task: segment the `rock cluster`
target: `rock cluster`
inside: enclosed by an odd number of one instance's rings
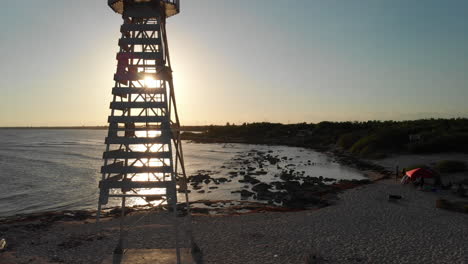
[[[266,202],[269,204],[281,206],[292,209],[318,208],[326,206],[330,204],[329,197],[346,188],[366,183],[368,181],[341,181],[337,182],[336,179],[321,176],[315,177],[305,175],[305,171],[296,171],[296,165],[292,163],[284,164],[294,158],[284,156],[274,155],[272,151],[265,152],[256,150],[252,150],[233,159],[234,164],[223,166],[224,169],[232,169],[228,173],[228,178],[212,178],[209,173],[202,173],[189,177],[189,181],[194,190],[198,190],[202,188],[202,184],[208,184],[212,182],[218,184],[229,182],[234,178],[239,178],[237,182],[245,184],[241,190],[235,190],[230,193],[240,193],[241,199],[246,199]],[[269,166],[275,166],[280,172],[273,176],[278,180],[271,182],[263,182],[261,176],[269,173],[265,169]],[[305,163],[311,166],[317,164],[309,160]],[[204,193],[204,190],[200,190],[199,193]],[[207,189],[213,189],[217,187],[210,187]]]

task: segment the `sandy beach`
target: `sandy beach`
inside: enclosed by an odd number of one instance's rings
[[[336,204],[322,209],[293,212],[271,212],[224,216],[195,216],[193,222],[195,237],[204,254],[204,263],[463,263],[467,263],[468,253],[466,242],[468,235],[468,215],[435,208],[435,202],[438,197],[451,198],[450,194],[439,194],[417,191],[412,186],[396,184],[394,180],[381,180],[373,184],[361,186],[341,193]],[[0,254],[0,264],[18,263],[99,263],[112,252],[116,242],[118,219],[104,221],[101,233],[96,233],[96,225],[92,219],[84,221],[59,221],[48,224],[39,221],[3,224],[1,229],[10,245],[7,251]],[[129,245],[135,248],[165,247],[160,241],[171,241],[172,228],[167,228],[170,219],[166,213],[156,213],[144,218],[147,219],[129,231]],[[387,198],[388,194],[402,195],[403,199],[390,203]],[[131,218],[142,213],[135,213]]]

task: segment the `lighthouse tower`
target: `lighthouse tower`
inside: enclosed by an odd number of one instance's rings
[[[117,68],[114,77],[115,84],[112,90],[113,99],[110,105],[111,113],[108,119],[109,126],[107,135],[105,139],[106,149],[103,154],[104,164],[101,168],[102,178],[99,184],[100,192],[98,204],[98,221],[103,207],[108,204],[110,199],[120,199],[121,215],[120,235],[114,254],[114,263],[139,263],[136,258],[143,256],[147,260],[157,256],[158,262],[150,263],[167,263],[158,261],[165,258],[171,263],[185,263],[183,248],[180,241],[180,226],[181,218],[190,218],[186,179],[180,135],[180,127],[176,104],[166,29],[166,19],[179,13],[180,4],[178,0],[108,0],[108,5],[124,19],[120,29],[121,35],[118,44],[120,49],[116,56]],[[125,224],[126,205],[146,204],[173,216],[175,244],[164,249],[148,251],[136,250],[131,251],[131,245],[127,246],[126,237],[133,230]],[[178,194],[186,203],[178,205]],[[189,247],[194,245],[189,229],[190,243]],[[178,208],[183,208],[184,212],[178,212]]]

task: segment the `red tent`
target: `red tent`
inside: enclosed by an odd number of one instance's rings
[[[418,168],[406,172],[406,176],[407,176],[413,180],[417,179],[418,178],[432,178],[434,177],[434,173],[431,170],[423,168]]]

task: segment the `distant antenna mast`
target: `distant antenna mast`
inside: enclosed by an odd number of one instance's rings
[[[172,263],[181,263],[184,257],[184,252],[181,253],[180,234],[177,207],[177,184],[185,199],[188,220],[191,221],[186,179],[180,135],[180,126],[176,104],[166,30],[166,18],[178,14],[180,6],[179,0],[108,0],[108,5],[117,13],[122,15],[124,22],[120,30],[122,34],[119,43],[120,50],[117,54],[117,69],[114,76],[115,84],[112,90],[113,100],[110,105],[111,113],[108,120],[109,124],[108,134],[105,140],[106,150],[103,155],[105,165],[101,167],[102,179],[99,184],[100,194],[98,205],[98,222],[101,215],[102,206],[108,204],[109,197],[121,199],[121,214],[120,237],[114,255],[114,264],[118,260],[137,264],[131,255],[149,254],[146,259],[156,255],[168,257],[168,251],[164,250],[148,252],[132,251],[125,246],[127,230],[132,231],[124,225],[125,207],[128,202],[140,198],[154,206],[168,205],[175,217],[173,221],[176,231]],[[193,242],[190,222],[187,232],[192,248],[199,249]]]

